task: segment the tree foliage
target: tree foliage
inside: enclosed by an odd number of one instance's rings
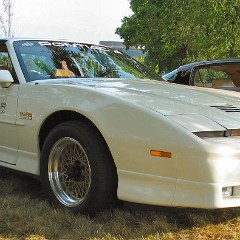
[[[1,10],[2,9],[4,10],[0,11],[0,37],[1,35],[1,31],[3,36],[7,36],[9,37],[13,36],[12,27],[11,29],[12,25],[13,10],[14,0],[1,0],[0,3]]]
[[[240,0],[130,0],[131,7],[133,12],[132,16],[124,18],[121,25],[116,31],[124,41],[126,47],[137,46],[147,51],[146,63],[153,68],[170,70],[182,64],[193,61],[218,58],[237,57],[240,53]]]

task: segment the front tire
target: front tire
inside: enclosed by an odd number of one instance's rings
[[[55,206],[72,210],[74,212],[89,213],[106,207],[110,205],[116,197],[117,185],[117,177],[116,168],[112,158],[111,154],[102,137],[95,128],[91,126],[86,122],[71,121],[57,125],[50,133],[44,143],[41,155],[41,176],[43,187],[50,202]]]

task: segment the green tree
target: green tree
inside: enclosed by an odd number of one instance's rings
[[[147,0],[131,0],[130,2],[133,13],[131,17],[125,17],[122,22],[122,26],[115,31],[124,39],[125,46],[138,46],[148,52],[145,63],[158,71],[162,69],[170,70],[182,64],[193,61],[217,58],[238,57],[240,49],[239,43],[240,37],[240,30],[239,26],[240,20],[240,0]]]
[[[202,11],[197,14],[195,18],[195,24],[202,25],[201,32],[203,37],[200,37],[197,46],[200,48],[198,49],[207,51],[209,56],[217,58],[224,57],[237,57],[240,52],[240,47],[239,43],[240,39],[240,30],[239,26],[240,22],[240,0],[204,0],[199,2],[198,9],[203,10],[205,9],[209,11]]]

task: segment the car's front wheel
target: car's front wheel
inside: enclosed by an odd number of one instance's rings
[[[70,209],[75,212],[91,212],[106,207],[116,198],[117,182],[117,177],[116,168],[109,150],[100,134],[91,126],[86,122],[72,121],[60,124],[53,129],[48,136],[43,146],[41,156],[41,176],[43,187],[50,202],[57,207]]]

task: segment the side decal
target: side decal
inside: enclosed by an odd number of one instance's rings
[[[5,102],[1,102],[0,105],[0,114],[1,114],[5,113],[6,105],[6,103]]]
[[[20,118],[23,119],[32,120],[32,113],[28,112],[20,112]]]

